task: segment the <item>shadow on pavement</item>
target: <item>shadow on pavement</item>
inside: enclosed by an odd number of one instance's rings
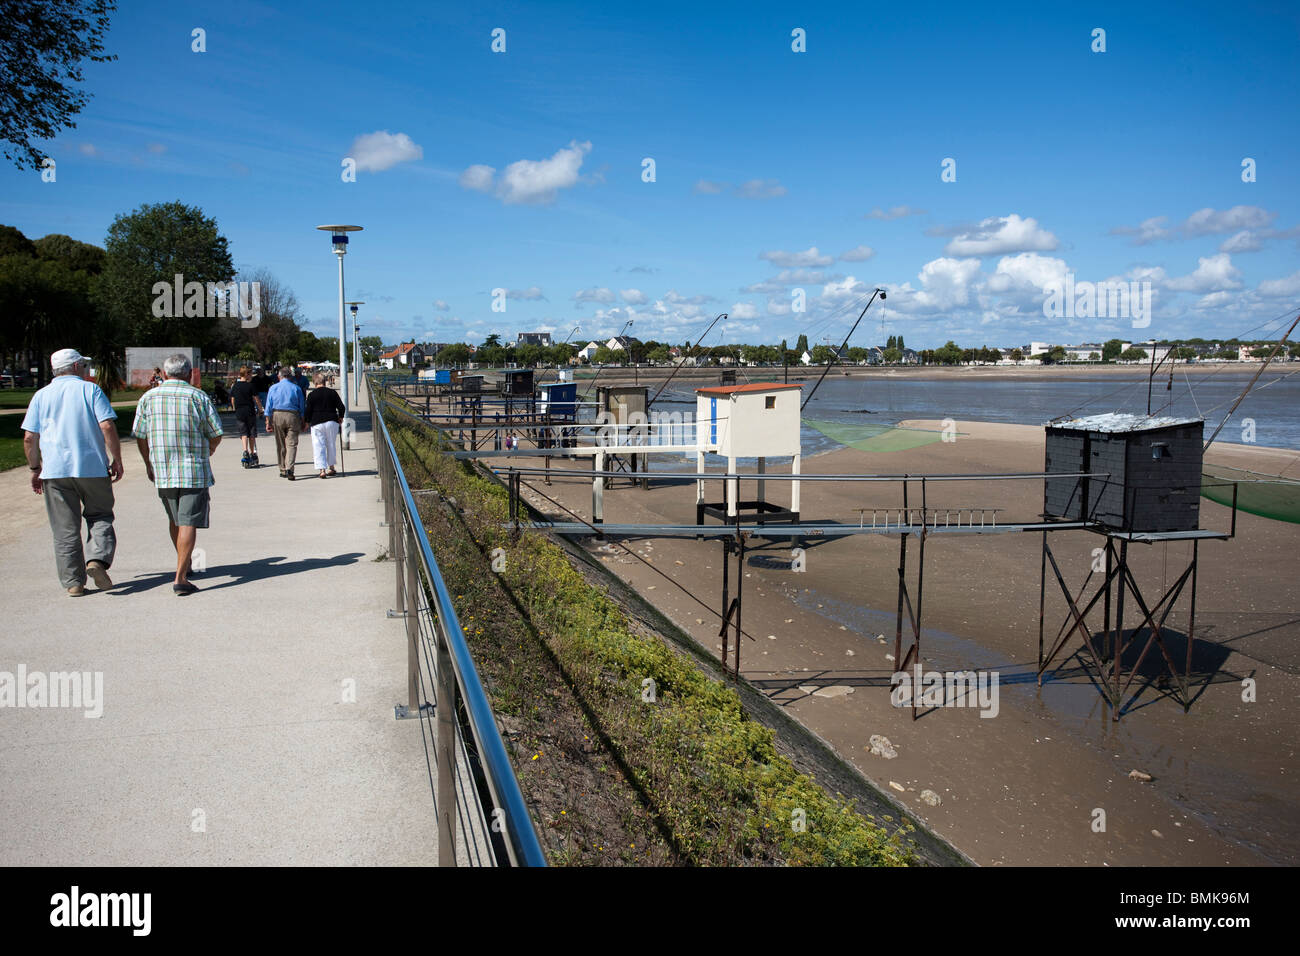
[[[248,563],[216,566],[195,574],[193,579],[200,592],[216,590],[262,580],[267,580],[286,575],[305,573],[326,568],[346,566],[355,563],[364,555],[360,552],[352,552],[329,558],[309,558],[289,562],[282,556],[262,558]],[[132,582],[115,587],[111,593],[118,596],[140,593],[171,583],[174,579],[174,572],[169,572],[141,577]],[[205,583],[224,578],[234,579],[209,584]]]

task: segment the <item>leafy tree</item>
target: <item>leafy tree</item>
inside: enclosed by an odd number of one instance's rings
[[[610,350],[608,347],[601,345],[596,351],[591,361],[596,364],[611,364],[620,361],[623,353]]]
[[[802,334],[798,337],[794,352],[799,356],[808,351],[808,340],[806,334]]]
[[[1101,356],[1103,361],[1111,362],[1118,358],[1125,344],[1119,339],[1111,339],[1104,342]]]
[[[1118,356],[1119,360],[1125,362],[1140,361],[1148,359],[1148,353],[1143,349],[1139,347],[1131,347],[1123,352]]]
[[[897,348],[897,337],[890,334],[885,345],[885,350],[893,350]]]
[[[670,359],[669,350],[667,346],[661,345],[647,353],[647,359],[651,362],[657,364],[666,364]]]
[[[1100,358],[1099,352],[1094,351],[1089,354],[1089,361],[1098,361]]]
[[[949,340],[943,346],[933,351],[935,361],[941,364],[950,365],[958,364],[962,359],[964,351],[951,340]]]
[[[542,360],[544,353],[544,349],[541,345],[526,344],[516,346],[515,351],[515,359],[521,366],[528,367],[532,367],[538,364]]]
[[[902,361],[902,353],[897,347],[891,346],[883,349],[883,359],[886,364],[896,364]]]
[[[76,127],[74,118],[88,102],[89,95],[74,86],[83,82],[82,61],[109,62],[117,57],[105,54],[102,41],[109,24],[109,13],[115,9],[114,0],[5,0],[4,30],[0,35],[0,138],[5,144],[3,153],[18,168],[40,169],[46,154],[32,142],[52,139],[63,129]]]
[[[1018,362],[1023,361],[1024,357],[1023,351],[1019,348],[1013,348],[1010,354],[1011,360]]]
[[[461,365],[468,363],[472,354],[468,345],[463,343],[453,343],[443,347],[435,356],[436,364],[444,366]]]
[[[36,255],[35,244],[16,228],[8,225],[0,225],[0,257],[18,255],[31,258]]]
[[[146,204],[129,214],[118,216],[110,227],[106,244],[107,255],[100,288],[102,305],[113,321],[120,323],[127,340],[140,345],[168,346],[173,345],[207,346],[221,333],[216,321],[186,316],[156,317],[153,312],[155,283],[163,282],[170,288],[177,273],[183,276],[182,282],[229,282],[235,274],[226,238],[219,233],[215,219],[205,216],[200,209],[175,202],[159,204]]]
[[[835,355],[832,349],[826,345],[816,345],[811,352],[811,357],[814,364],[827,364],[834,360]]]
[[[905,348],[904,339],[902,334],[898,334],[896,342],[896,347],[901,353]]]

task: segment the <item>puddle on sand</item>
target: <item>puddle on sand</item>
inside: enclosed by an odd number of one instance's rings
[[[1151,734],[1140,710],[1131,710],[1116,723],[1098,688],[1085,676],[1077,659],[1066,661],[1058,676],[1045,675],[1043,689],[1037,686],[1037,647],[1027,649],[1026,658],[1017,662],[970,639],[925,626],[922,630],[922,662],[925,670],[998,670],[1000,705],[1012,705],[1029,716],[1051,721],[1049,736],[1069,734],[1070,739],[1109,756],[1119,778],[1136,768],[1151,773],[1157,780],[1150,786],[1173,806],[1199,820],[1226,840],[1253,850],[1275,864],[1295,864],[1299,856],[1294,845],[1280,845],[1277,836],[1296,832],[1296,811],[1281,794],[1269,791],[1276,783],[1256,780],[1235,768],[1211,763],[1205,754],[1192,755]],[[795,605],[845,627],[860,655],[864,645],[879,652],[879,667],[893,664],[883,657],[894,650],[896,610],[884,611],[853,604],[815,590],[785,586],[784,590]],[[1176,708],[1181,719],[1181,705],[1169,698],[1153,706]],[[1150,691],[1137,701],[1138,708],[1154,700]],[[911,631],[904,617],[904,649]],[[877,643],[877,634],[886,636],[886,645]],[[855,657],[854,666],[864,666],[867,662]],[[883,687],[872,692],[887,693]]]

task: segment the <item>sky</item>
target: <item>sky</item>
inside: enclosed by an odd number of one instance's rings
[[[125,0],[105,41],[117,61],[85,66],[89,106],[47,149],[57,166],[54,183],[29,170],[0,169],[0,220],[34,238],[56,232],[101,245],[113,218],[148,203],[182,200],[215,218],[241,272],[265,268],[293,290],[313,333],[338,334],[337,264],[319,224],[358,223],[345,263],[348,299],[361,299],[362,335],[449,343],[542,330],[581,344],[620,333],[675,343],[695,341],[721,312],[726,315],[704,342],[841,342],[875,288],[883,288],[849,343],[874,346],[899,333],[910,347],[1096,343],[1109,338],[1273,337],[1300,300],[1300,129],[1295,84],[1300,7],[1287,3],[1016,4],[504,3],[166,2]],[[1050,313],[1047,289],[1108,281],[1151,291],[1151,315]]]

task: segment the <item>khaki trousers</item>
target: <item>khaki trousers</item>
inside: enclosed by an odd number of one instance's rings
[[[97,478],[62,478],[45,480],[43,490],[44,501],[53,534],[56,565],[61,584],[66,588],[86,584],[85,560],[97,560],[111,568],[115,552],[116,540],[113,525],[114,494],[110,477]],[[81,535],[83,520],[86,526],[88,549],[83,550]]]
[[[272,415],[272,424],[280,470],[292,474],[296,458],[301,418],[297,413],[290,411],[275,410]]]

